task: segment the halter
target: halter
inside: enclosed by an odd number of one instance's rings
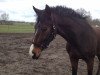
[[[44,44],[43,43],[43,47],[48,48],[49,43],[47,42],[51,42],[54,38],[55,39],[57,32],[56,26],[53,24],[53,30],[51,34],[49,35],[45,41],[48,43]],[[51,38],[51,36],[52,36],[52,37]]]
[[[57,28],[55,24],[53,23],[55,23],[54,20],[55,22],[53,14],[51,14],[51,18],[53,25],[53,33],[52,34],[54,37],[55,39],[57,32]]]
[[[57,29],[55,24],[53,24],[53,31],[52,36],[53,34],[55,39],[57,33]]]
[[[55,39],[57,32],[57,28],[55,24],[54,24],[52,20],[53,25],[52,23],[52,29],[53,29],[51,33],[49,34],[51,35],[48,35],[46,40],[45,40],[47,44],[43,43],[43,45],[42,46],[46,48],[48,47],[49,43],[47,42],[51,42],[54,38]],[[52,19],[53,21],[53,18]],[[33,43],[34,45],[34,42]]]

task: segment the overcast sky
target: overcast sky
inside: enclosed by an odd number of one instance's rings
[[[4,13],[5,12],[9,14],[9,19],[12,20],[28,21],[30,22],[35,21],[35,13],[32,8],[32,6],[34,6],[40,9],[44,9],[46,4],[50,5],[48,6],[53,6],[60,5],[72,8],[76,10],[76,9],[83,8],[87,11],[90,11],[93,19],[95,18],[99,18],[100,20],[100,0],[0,0],[0,14]]]

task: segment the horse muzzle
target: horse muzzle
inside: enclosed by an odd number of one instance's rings
[[[41,53],[41,49],[37,47],[34,47],[33,43],[30,47],[29,54],[33,59],[38,59],[39,58]]]
[[[34,53],[32,54],[35,54],[31,57],[34,59],[38,59],[40,57],[40,53],[38,56]]]

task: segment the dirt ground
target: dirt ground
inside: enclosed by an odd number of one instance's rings
[[[43,51],[41,54],[40,58],[38,60],[34,60],[29,56],[28,51],[29,53],[29,48],[31,44],[31,42],[30,42],[33,36],[33,34],[28,34],[29,33],[25,34],[0,34],[0,75],[71,75],[71,67],[69,57],[65,48],[66,41],[62,38],[59,36],[57,36],[55,40],[52,42],[50,44],[49,48]],[[79,62],[78,69],[78,75],[87,75],[86,64],[84,61],[80,60]],[[94,74],[92,75],[95,75],[97,70],[98,62],[98,60],[99,59],[95,58],[94,70]]]

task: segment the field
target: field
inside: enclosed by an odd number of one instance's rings
[[[58,35],[54,41],[50,43],[49,48],[43,51],[41,54],[40,58],[38,60],[34,60],[30,57],[28,53],[30,45],[31,45],[31,40],[34,35],[31,33],[0,33],[0,75],[71,75],[71,67],[69,57],[65,48],[65,44],[66,44],[65,40],[59,36]],[[78,71],[78,75],[87,75],[86,65],[84,61],[80,60],[79,62]],[[97,58],[95,58],[94,71],[93,75],[95,75],[95,74],[97,70],[98,62]]]
[[[28,23],[16,23],[13,25],[0,25],[0,33],[33,33],[34,31],[34,26]]]

